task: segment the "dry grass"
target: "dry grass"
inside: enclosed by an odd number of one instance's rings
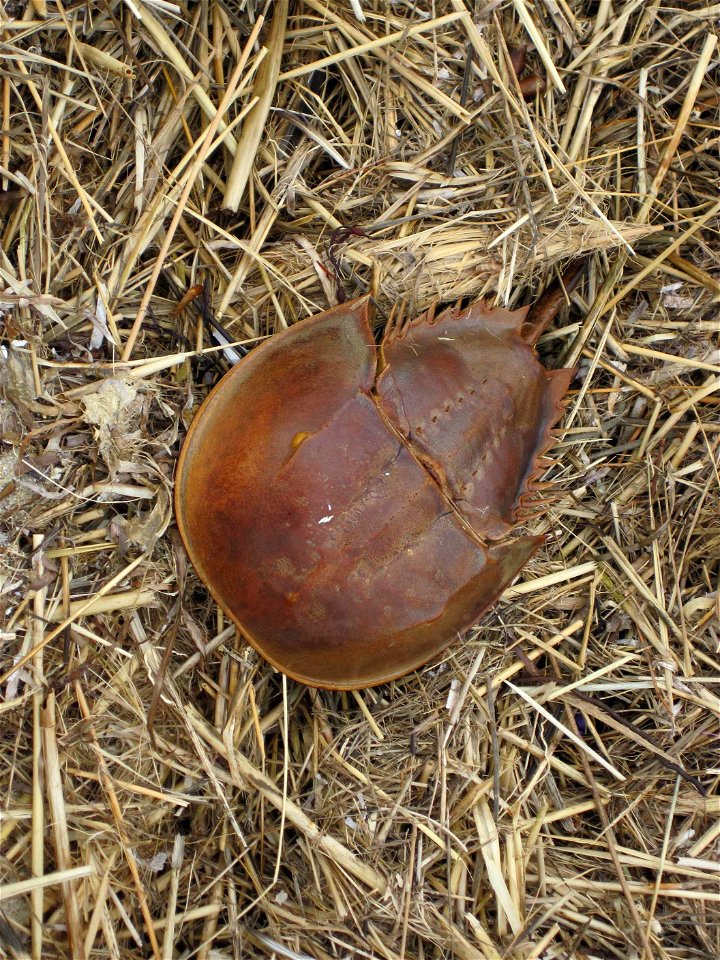
[[[715,958],[720,955],[719,558],[718,447],[720,443],[718,57],[714,34],[720,7],[693,0],[505,0],[495,4],[293,0],[267,51],[263,3],[104,1],[93,5],[3,0],[2,13],[0,196],[2,635],[2,805],[0,869],[0,954],[13,958],[450,958]],[[587,277],[540,346],[549,365],[578,363],[564,434],[549,476],[561,494],[545,521],[549,543],[478,629],[417,675],[358,695],[311,691],[279,677],[235,634],[189,567],[171,519],[172,470],[188,423],[225,362],[201,321],[202,296],[178,308],[187,289],[207,282],[212,310],[235,341],[255,340],[324,307],[337,296],[331,252],[348,293],[373,288],[382,311],[404,298],[408,310],[492,291],[511,304],[530,300],[571,255],[591,253]],[[548,77],[547,91],[526,102],[518,92],[507,48],[529,42],[527,71]],[[173,647],[154,725],[147,726],[155,680],[168,645]],[[366,230],[330,247],[339,226]]]

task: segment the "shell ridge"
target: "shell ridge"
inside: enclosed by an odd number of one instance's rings
[[[473,526],[467,520],[458,509],[456,501],[450,495],[445,487],[439,480],[434,471],[430,469],[426,459],[419,456],[416,448],[411,440],[403,434],[400,430],[392,421],[381,405],[379,398],[374,392],[371,397],[381,417],[386,425],[398,439],[404,448],[432,481],[440,495],[447,504],[450,511],[466,533],[470,534],[472,539],[483,549],[487,549],[487,542]],[[437,467],[438,473],[442,473],[441,468]]]
[[[426,311],[404,324],[401,330],[394,330],[393,340],[403,340],[419,328],[426,327],[436,328],[443,323],[459,325],[475,323],[474,331],[481,329],[492,335],[516,335],[521,342],[526,343],[521,334],[531,308],[530,304],[512,311],[497,305],[491,305],[489,300],[482,298],[475,301],[463,310],[459,310],[455,305],[448,307],[439,314],[434,314],[434,310]]]

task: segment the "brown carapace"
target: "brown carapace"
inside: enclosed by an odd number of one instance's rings
[[[302,321],[258,347],[229,372],[208,397],[193,423],[177,466],[176,511],[179,527],[196,571],[248,641],[275,667],[308,685],[353,690],[395,679],[437,656],[459,634],[477,622],[541,544],[543,537],[513,536],[513,528],[523,520],[572,374],[569,370],[546,371],[532,347],[563,299],[551,291],[531,313],[489,307],[483,302],[391,328],[377,348],[369,322],[370,300],[364,297]]]

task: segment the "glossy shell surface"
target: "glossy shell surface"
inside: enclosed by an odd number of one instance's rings
[[[481,301],[467,309],[419,319],[389,332],[378,349],[369,324],[369,301],[363,298],[299,322],[257,348],[229,372],[208,397],[191,426],[178,465],[175,515],[196,571],[250,643],[279,670],[310,685],[344,690],[370,686],[401,676],[433,658],[489,608],[543,540],[513,535],[561,407],[571,371],[546,371],[522,333],[527,311],[492,310]]]

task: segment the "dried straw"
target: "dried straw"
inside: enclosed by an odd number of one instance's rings
[[[0,8],[0,529],[2,777],[0,955],[15,958],[338,958],[520,960],[586,957],[697,960],[720,956],[718,734],[720,610],[720,359],[718,6],[692,2],[513,0],[509,3],[371,3],[367,0],[174,4],[165,0],[111,0],[95,6],[8,2]],[[491,294],[512,307],[532,300],[572,257],[589,256],[585,278],[539,346],[547,366],[576,365],[564,426],[545,479],[553,496],[532,529],[548,533],[546,546],[484,620],[438,662],[394,684],[353,694],[312,691],[279,677],[239,637],[190,568],[171,517],[172,478],[179,447],[203,396],[227,366],[227,346],[202,319],[211,310],[238,351],[337,301],[371,290],[382,316]],[[527,44],[526,76],[541,76],[547,88],[524,101],[509,52]]]

